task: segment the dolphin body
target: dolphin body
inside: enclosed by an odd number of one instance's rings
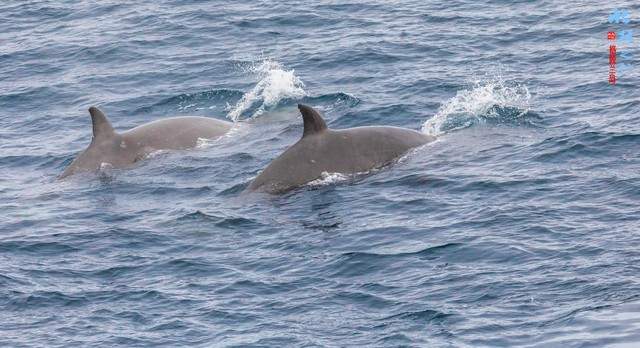
[[[86,171],[96,171],[106,164],[116,168],[122,168],[130,165],[142,159],[151,152],[159,150],[180,149],[194,148],[200,138],[207,139],[215,139],[227,133],[231,127],[232,123],[205,117],[177,117],[159,120],[142,125],[121,133],[116,132],[103,112],[93,106],[89,110],[91,117],[93,129],[93,138],[87,149],[80,153],[58,178],[63,178],[76,173]]]
[[[410,129],[388,126],[374,126],[360,127],[337,130],[329,129],[320,114],[311,107],[299,103],[298,107],[303,117],[304,128],[302,138],[269,164],[249,185],[245,191],[258,191],[270,193],[282,193],[322,177],[323,172],[350,174],[360,173],[389,164],[412,148],[431,142],[436,138]]]

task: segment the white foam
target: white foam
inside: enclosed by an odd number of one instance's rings
[[[441,135],[451,131],[468,127],[474,124],[482,122],[489,118],[499,117],[495,107],[514,107],[521,111],[516,117],[522,116],[528,112],[531,95],[526,85],[516,84],[508,84],[499,77],[495,77],[487,81],[475,81],[470,88],[457,92],[455,96],[450,99],[439,108],[435,115],[423,124],[422,132],[435,136]]]
[[[227,117],[235,122],[240,119],[243,113],[254,105],[258,105],[257,109],[250,117],[255,117],[263,113],[266,108],[277,105],[280,100],[287,98],[300,98],[306,95],[304,88],[304,84],[294,73],[294,69],[287,70],[279,63],[270,59],[265,59],[256,64],[253,64],[247,69],[249,72],[257,75],[258,81],[255,86],[240,99],[234,106],[229,107],[230,110]]]
[[[223,135],[213,139],[205,138],[198,138],[196,144],[196,149],[202,149],[210,147],[215,144],[218,144],[230,138],[235,138],[239,135],[246,133],[246,128],[243,124],[239,123],[234,123],[232,127]]]
[[[307,185],[312,186],[324,186],[342,182],[349,180],[351,176],[341,173],[334,173],[322,172],[321,177],[308,183]]]
[[[105,162],[101,162],[99,166],[99,171],[108,171],[112,169],[113,169],[113,165],[111,163]]]
[[[192,104],[184,105],[179,105],[177,110],[184,111],[188,110],[197,106],[197,104],[195,103],[190,103]]]
[[[198,137],[195,148],[200,149],[209,147],[213,143],[212,139]]]
[[[148,159],[163,155],[164,154],[170,153],[170,151],[162,149],[158,149],[160,150],[154,150],[150,152],[143,157],[144,159]]]
[[[114,167],[111,163],[105,162],[101,162],[97,171],[97,175],[100,177],[105,178],[109,178],[113,176],[113,173]]]

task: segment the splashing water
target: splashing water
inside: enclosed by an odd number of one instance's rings
[[[436,114],[423,124],[422,131],[427,134],[437,136],[456,130],[466,128],[476,124],[492,120],[500,122],[505,121],[517,121],[522,119],[528,114],[531,95],[525,85],[507,83],[500,78],[487,81],[476,81],[470,89],[458,91],[456,95],[439,108]]]
[[[306,184],[311,187],[320,186],[325,186],[333,184],[347,181],[352,178],[351,176],[346,174],[340,173],[336,173],[322,172],[321,177]]]
[[[233,125],[225,134],[214,139],[202,138],[198,138],[196,144],[195,148],[200,149],[204,149],[231,139],[237,138],[240,135],[246,132],[246,128],[242,124],[238,123],[234,123]]]
[[[250,117],[255,117],[261,114],[268,108],[277,105],[282,99],[289,98],[300,98],[306,96],[303,82],[294,74],[294,70],[285,70],[280,63],[268,59],[260,62],[249,67],[249,72],[258,74],[259,80],[252,90],[246,93],[230,110],[227,117],[235,122],[241,118],[242,114],[253,107],[257,108]]]

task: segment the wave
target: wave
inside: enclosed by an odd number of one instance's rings
[[[229,103],[229,101],[236,101],[243,97],[242,91],[231,89],[217,89],[213,90],[191,93],[186,93],[166,98],[152,105],[139,108],[134,111],[134,113],[152,113],[163,112],[168,110],[175,111],[190,111],[202,109],[214,109],[216,103]]]
[[[404,321],[414,321],[418,322],[427,323],[434,321],[439,321],[451,316],[452,314],[447,313],[436,310],[424,309],[424,310],[401,312],[403,313],[395,314],[378,320],[386,322],[399,320]]]
[[[184,215],[177,218],[176,222],[181,223],[187,222],[206,223],[211,223],[216,226],[224,228],[247,227],[255,227],[256,222],[250,219],[238,216],[232,216],[226,217],[210,214],[197,210],[197,211],[190,213]]]
[[[553,136],[532,145],[536,153],[532,160],[542,162],[563,162],[572,160],[578,158],[597,158],[595,157],[608,158],[615,157],[624,158],[630,154],[630,149],[634,147],[640,139],[640,134],[631,132],[625,133],[598,131],[588,131],[575,134]]]
[[[450,249],[458,249],[462,247],[462,243],[452,242],[439,245],[431,246],[415,251],[387,253],[365,252],[348,252],[341,255],[344,258],[351,262],[356,261],[361,261],[367,263],[374,262],[374,260],[378,260],[384,258],[392,258],[415,257],[427,259],[431,259],[436,258],[441,255],[445,251],[450,251]]]
[[[244,117],[249,118],[255,117],[263,113],[268,109],[277,105],[284,99],[298,99],[308,95],[304,89],[304,83],[295,75],[294,70],[287,70],[279,63],[270,59],[265,59],[258,63],[250,65],[247,70],[251,73],[257,75],[258,81],[250,91],[244,94],[240,100],[233,106],[229,106],[227,117],[233,121],[237,121]],[[247,116],[250,112],[251,116]]]
[[[539,118],[537,114],[530,111],[530,105],[531,95],[526,85],[505,82],[502,78],[498,77],[487,81],[476,81],[470,88],[457,92],[455,96],[450,99],[439,108],[435,115],[423,124],[422,132],[436,137],[453,131],[470,127],[477,124],[487,123],[530,124],[532,119]]]
[[[0,252],[7,253],[11,252],[16,253],[25,253],[44,256],[47,255],[57,255],[65,253],[70,253],[77,252],[78,249],[67,244],[55,242],[36,242],[20,240],[10,241],[0,243]]]
[[[317,96],[306,96],[301,99],[301,102],[311,104],[331,104],[326,106],[324,110],[329,109],[339,106],[354,107],[358,105],[361,101],[359,98],[350,94],[342,92],[335,93],[330,93]]]

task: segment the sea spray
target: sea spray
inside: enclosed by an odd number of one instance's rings
[[[475,81],[470,88],[459,91],[439,108],[435,115],[423,124],[422,131],[427,134],[437,136],[456,130],[466,128],[479,123],[483,123],[489,120],[500,121],[510,121],[522,119],[529,113],[531,94],[525,85],[506,82],[500,77],[485,81]]]
[[[306,96],[304,88],[304,84],[294,73],[294,69],[286,70],[280,63],[268,59],[264,59],[258,63],[254,63],[248,67],[247,71],[257,75],[258,82],[249,92],[245,93],[241,99],[234,105],[229,107],[229,112],[227,117],[235,122],[239,120],[247,110],[255,108],[255,111],[248,117],[255,117],[263,113],[267,108],[275,106],[282,100],[286,98],[300,98]]]
[[[353,178],[353,175],[351,175],[340,173],[336,173],[322,172],[321,177],[306,184],[312,187],[322,186],[326,186],[338,183],[345,182]]]

